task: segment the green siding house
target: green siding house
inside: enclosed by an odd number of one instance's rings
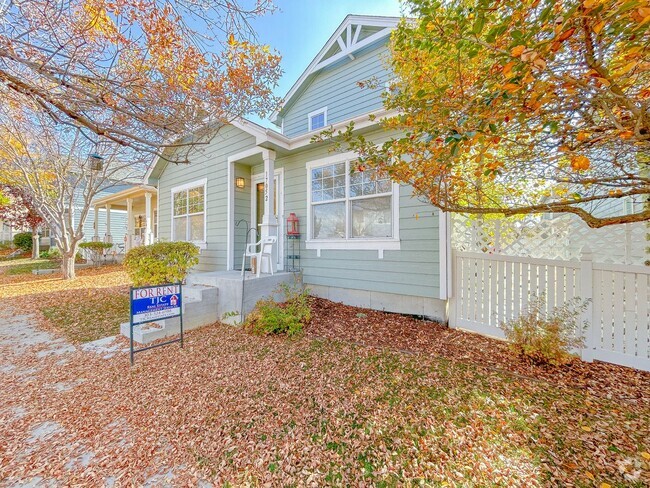
[[[271,118],[277,129],[272,130],[242,119],[220,129],[210,144],[198,150],[187,167],[157,161],[147,174],[145,183],[158,187],[158,236],[163,240],[193,240],[201,249],[200,262],[195,272],[233,271],[240,268],[246,243],[268,235],[279,236],[274,251],[275,270],[283,272],[287,253],[286,218],[294,212],[300,220],[300,266],[305,284],[316,295],[353,305],[444,319],[447,295],[449,238],[447,218],[431,206],[412,197],[411,188],[374,177],[371,171],[355,172],[355,153],[332,153],[328,144],[311,142],[311,138],[327,127],[342,128],[351,123],[368,138],[380,141],[390,137],[368,115],[384,115],[381,94],[391,75],[386,67],[387,45],[391,31],[400,19],[394,18],[349,15],[342,23],[285,97],[283,105]],[[375,88],[361,88],[358,82],[373,78]],[[243,221],[255,229],[257,236],[248,235]]]

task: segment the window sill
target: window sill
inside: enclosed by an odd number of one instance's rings
[[[374,250],[378,251],[378,258],[383,260],[383,252],[386,250],[400,250],[401,244],[400,239],[334,239],[320,240],[312,239],[305,242],[306,249],[313,249],[317,251],[317,256],[320,257],[321,250]]]

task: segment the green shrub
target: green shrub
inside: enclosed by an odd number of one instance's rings
[[[103,256],[104,252],[112,248],[114,244],[94,241],[92,242],[83,242],[79,244],[80,249],[85,249],[89,253],[91,261],[99,264]]]
[[[311,319],[311,310],[308,303],[309,293],[308,289],[301,290],[297,285],[292,287],[283,283],[280,287],[280,292],[284,293],[286,301],[282,303],[277,303],[272,299],[265,299],[258,302],[253,310],[246,318],[244,325],[245,330],[257,335],[267,335],[284,334],[291,336],[298,334]]]
[[[62,256],[61,253],[57,247],[53,246],[48,249],[41,252],[40,255],[41,258],[53,260],[60,260]]]
[[[199,249],[196,245],[188,242],[159,242],[151,245],[132,248],[126,255],[123,264],[135,286],[152,286],[167,283],[174,283],[181,282],[185,277],[189,269],[198,263]]]
[[[584,301],[579,298],[575,298],[549,312],[546,311],[546,298],[543,294],[538,297],[531,298],[525,311],[516,319],[501,324],[502,328],[514,351],[530,359],[537,364],[548,364],[556,366],[568,363],[573,359],[572,349],[584,348],[584,330],[588,324],[579,324],[579,317],[587,308],[589,301]]]
[[[13,239],[13,242],[16,247],[25,251],[31,251],[33,243],[32,238],[32,232],[23,232],[15,235]]]

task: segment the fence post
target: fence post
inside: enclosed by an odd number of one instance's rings
[[[585,347],[581,352],[582,361],[593,362],[594,356],[594,350],[596,346],[596,338],[597,328],[593,323],[593,255],[591,250],[587,244],[582,249],[581,253],[580,268],[580,298],[583,300],[588,300],[587,305],[585,310],[580,318],[580,325],[587,322],[588,326],[585,332]]]

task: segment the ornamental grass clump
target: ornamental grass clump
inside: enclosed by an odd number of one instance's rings
[[[277,303],[271,298],[260,300],[244,322],[244,329],[255,335],[274,335],[283,334],[289,336],[293,336],[302,332],[304,326],[308,324],[311,319],[311,310],[309,304],[309,289],[302,289],[297,285],[291,286],[281,283],[279,292],[283,292],[286,300],[282,303]]]
[[[183,281],[190,269],[198,263],[199,249],[196,245],[188,242],[160,242],[151,245],[136,247],[130,250],[126,255],[123,264],[127,273],[133,282],[134,286],[154,286],[169,283],[178,283]]]
[[[573,351],[584,348],[584,330],[588,324],[579,322],[579,317],[587,308],[589,301],[584,301],[577,297],[568,301],[561,306],[555,307],[548,313],[546,305],[546,298],[544,294],[531,298],[525,311],[517,318],[501,324],[512,350],[538,364],[546,364],[557,366],[569,363],[575,358]]]

